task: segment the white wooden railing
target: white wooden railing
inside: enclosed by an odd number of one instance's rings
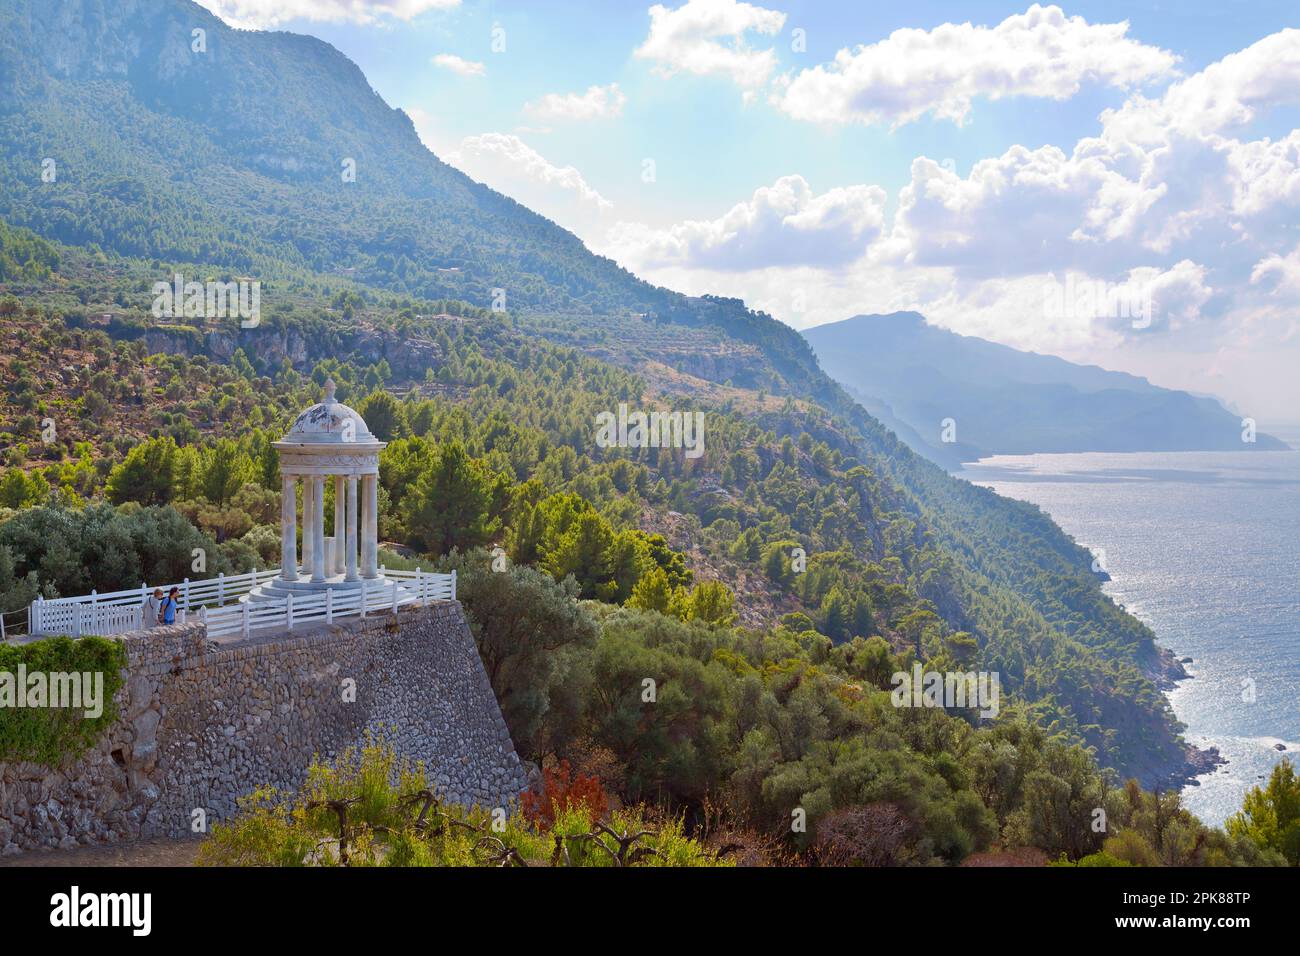
[[[180,607],[187,610],[214,603],[220,605],[237,598],[279,575],[279,569],[270,569],[229,576],[219,573],[216,577],[192,581],[188,578],[176,583],[152,584],[142,583],[139,588],[103,593],[95,591],[85,595],[38,600],[31,606],[47,612],[53,606],[75,604],[106,606],[142,605],[156,588],[167,595],[172,587],[178,588]],[[37,621],[32,621],[34,631],[39,626]]]
[[[155,588],[167,594],[173,586],[179,590],[178,623],[194,613],[207,623],[210,637],[275,627],[289,630],[304,623],[359,616],[412,604],[456,599],[456,574],[390,570],[380,567],[381,575],[395,583],[383,588],[363,579],[359,588],[331,590],[280,599],[238,600],[259,585],[279,576],[279,569],[253,571],[245,574],[158,585],[142,584],[139,589],[51,599],[37,599],[29,608],[31,635],[67,634],[74,636],[123,634],[141,628],[143,605]]]
[[[208,636],[213,638],[237,634],[247,637],[254,631],[273,629],[287,631],[313,623],[331,623],[338,619],[360,617],[382,612],[396,612],[400,607],[455,599],[456,573],[440,574],[418,571],[384,571],[391,583],[381,587],[364,579],[356,589],[335,589],[299,595],[287,595],[284,599],[246,601],[221,607],[204,607],[199,613],[207,628]]]
[[[101,605],[89,603],[39,601],[33,603],[33,621],[39,621],[39,629],[32,629],[33,634],[63,634],[79,637],[89,635],[111,635],[131,632],[142,628],[143,605]],[[187,616],[183,607],[177,611],[177,623],[185,623]]]

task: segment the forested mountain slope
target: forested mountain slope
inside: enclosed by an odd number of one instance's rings
[[[352,61],[324,42],[297,34],[235,31],[190,0],[97,4],[71,0],[2,0],[0,18],[0,217],[70,244],[94,244],[131,256],[223,265],[267,279],[289,265],[348,277],[427,299],[454,297],[488,307],[494,288],[504,289],[507,309],[559,308],[587,312],[638,312],[691,324],[717,323],[768,349],[791,372],[814,365],[807,345],[733,303],[713,304],[651,286],[604,258],[592,255],[575,236],[443,163],[422,145],[408,116],[384,104]],[[205,30],[206,53],[191,49],[194,29]],[[43,159],[55,160],[56,180],[42,181]],[[355,180],[344,178],[344,162],[355,168]]]
[[[450,302],[413,302],[362,291],[339,292],[331,304],[301,296],[278,303],[257,329],[240,329],[234,321],[163,324],[147,315],[149,264],[50,246],[20,231],[5,230],[3,250],[29,279],[8,284],[20,297],[3,306],[11,343],[40,341],[49,362],[30,363],[16,349],[0,367],[0,381],[8,397],[0,437],[10,459],[0,503],[14,508],[44,499],[42,488],[64,488],[84,499],[106,493],[105,476],[150,435],[202,450],[224,440],[261,450],[329,374],[402,457],[405,437],[458,438],[494,473],[572,493],[607,514],[614,528],[663,532],[700,579],[720,579],[736,593],[740,621],[764,629],[791,618],[837,642],[883,637],[897,650],[930,662],[999,671],[1007,691],[1046,727],[1096,747],[1103,762],[1151,781],[1178,778],[1186,760],[1166,703],[1149,675],[1163,670],[1147,631],[1102,596],[1074,548],[1040,512],[955,481],[910,455],[860,412],[856,422],[807,402],[774,396],[677,375],[648,380],[534,337],[535,319],[513,319]],[[683,405],[707,412],[706,453],[697,461],[664,451],[598,449],[591,440],[594,415],[621,403]],[[243,527],[227,514],[235,487],[220,493],[188,492],[208,500],[186,512],[218,536]],[[403,479],[386,480],[384,535],[389,541],[410,539],[401,508]],[[11,585],[15,607],[46,579],[42,564],[17,564]],[[48,415],[63,424],[57,444],[39,442],[40,423]],[[57,588],[117,587],[122,582],[76,578]],[[274,487],[273,461],[249,467]],[[796,546],[809,555],[806,574],[792,570]],[[416,538],[410,543],[436,553],[448,544]],[[32,262],[52,263],[55,272],[37,279]],[[517,541],[511,548],[524,561],[539,555]],[[504,521],[498,532],[526,536],[526,529]],[[591,595],[610,580],[593,571]],[[633,584],[624,578],[616,590],[626,598]],[[399,404],[381,401],[387,392],[407,398]],[[230,543],[232,562],[249,556]]]

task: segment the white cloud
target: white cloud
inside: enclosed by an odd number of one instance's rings
[[[1137,267],[1111,282],[1069,269],[1061,279],[1055,275],[1026,277],[1011,281],[1042,289],[1042,325],[1025,324],[1030,342],[1052,341],[1052,336],[1044,334],[1044,325],[1074,321],[1078,341],[1106,338],[1117,342],[1138,329],[1179,329],[1199,321],[1202,309],[1215,293],[1207,282],[1207,269],[1185,258],[1167,269],[1154,266]],[[1066,348],[1079,343],[1060,340],[1053,343],[1056,348]]]
[[[1172,86],[1157,100],[1135,95],[1121,108],[1103,113],[1103,123],[1112,136],[1120,136],[1133,142],[1148,143],[1175,134],[1189,137],[1239,129],[1276,106],[1300,102],[1300,30],[1286,29],[1263,39],[1241,51],[1227,56],[1198,73]]]
[[[674,10],[657,3],[649,9],[651,23],[648,37],[634,55],[654,62],[656,71],[666,76],[681,72],[697,75],[726,75],[744,89],[751,90],[766,83],[776,65],[776,55],[771,49],[755,50],[746,45],[746,34],[775,35],[784,27],[785,13],[734,0],[690,0]]]
[[[605,251],[653,280],[690,292],[738,296],[800,328],[861,313],[918,310],[942,326],[1022,348],[1068,354],[1073,359],[1121,365],[1135,356],[1172,376],[1169,384],[1196,389],[1195,374],[1229,366],[1211,360],[1220,349],[1262,355],[1300,339],[1300,249],[1294,224],[1300,220],[1300,131],[1251,139],[1251,126],[1300,101],[1300,79],[1290,74],[1300,55],[1300,30],[1273,35],[1173,85],[1159,98],[1131,95],[1124,107],[1102,113],[1096,133],[1064,147],[1015,145],[965,171],[918,156],[888,218],[885,194],[873,186],[851,186],[816,197],[799,176],[786,177],[713,220],[687,220],[658,229],[621,223],[607,231]],[[1048,309],[1047,294],[1066,281],[1103,290],[1070,308]],[[1237,362],[1224,385],[1267,405],[1268,392],[1243,379]],[[1149,326],[1116,302],[1149,296],[1153,305]],[[1275,386],[1274,410],[1282,405],[1284,391]]]
[[[554,93],[547,94],[537,101],[525,105],[525,112],[538,119],[559,121],[570,120],[581,121],[611,119],[621,115],[627,98],[616,82],[604,87],[596,85],[591,86],[583,93],[558,94]]]
[[[1252,270],[1250,278],[1251,283],[1268,289],[1272,295],[1283,296],[1300,302],[1300,245],[1286,255],[1273,254],[1259,261]]]
[[[1061,100],[1074,96],[1085,82],[1125,88],[1172,75],[1177,58],[1172,53],[1128,38],[1128,23],[1090,24],[1079,16],[1067,17],[1059,7],[1034,5],[1025,14],[1013,15],[994,27],[946,23],[932,30],[900,29],[878,43],[838,51],[833,61],[780,79],[771,100],[793,118],[823,123],[905,124],[928,114],[960,123],[968,116],[975,97],[995,99],[1016,95]]]
[[[963,170],[919,156],[912,163],[910,180],[893,197],[870,182],[816,192],[802,176],[785,175],[711,218],[684,218],[662,226],[613,220],[612,207],[574,168],[550,163],[513,135],[471,137],[449,152],[450,161],[586,237],[592,246],[651,280],[685,292],[734,295],[800,328],[865,312],[920,311],[939,325],[1007,344],[1120,367],[1169,373],[1165,384],[1198,389],[1196,376],[1223,371],[1223,387],[1275,411],[1289,399],[1281,385],[1267,389],[1251,381],[1244,361],[1219,361],[1215,355],[1300,354],[1300,129],[1277,133],[1278,110],[1300,105],[1300,31],[1287,29],[1169,85],[1157,98],[1131,93],[1122,107],[1102,112],[1093,134],[1059,146],[1012,146]],[[1022,82],[1047,97],[1072,88],[1029,56]],[[1103,290],[1090,300],[1054,311],[1046,304],[1054,286],[1066,281]],[[1116,305],[1115,293],[1153,302],[1149,327]],[[1076,81],[1127,83],[1120,56],[1109,78],[1075,68]],[[547,115],[584,112],[577,102],[598,99],[589,91],[566,98]],[[976,92],[963,102],[938,102],[925,109],[958,118]],[[1121,30],[1110,45],[1124,53],[1128,41]],[[916,106],[905,104],[890,115],[896,121]],[[1001,88],[996,70],[983,93]],[[1268,118],[1270,137],[1255,131]],[[546,98],[529,110],[547,112]]]
[[[780,266],[812,265],[828,269],[863,257],[869,244],[882,233],[886,192],[878,186],[861,185],[835,188],[817,195],[800,175],[780,177],[773,185],[756,190],[751,199],[737,204],[716,220],[689,220],[660,231],[629,222],[616,225],[608,238],[611,254],[636,267],[688,266],[703,269],[733,271]]]
[[[487,133],[464,138],[455,152],[446,157],[448,162],[467,171],[494,169],[521,176],[532,181],[571,192],[582,201],[602,210],[611,208],[612,204],[587,183],[579,171],[573,166],[560,167],[552,164],[514,134]]]
[[[433,56],[430,62],[436,66],[464,77],[476,77],[485,75],[485,65],[481,62],[465,60],[458,55],[444,53]]]
[[[971,282],[951,277],[942,294],[919,309],[934,324],[963,334],[981,337],[1018,348],[1052,352],[1089,346],[1114,347],[1122,341],[1123,333],[1118,323],[1105,314],[1106,296],[1086,297],[1085,290],[1096,285],[1112,288],[1117,286],[1072,269],[1061,274],[1039,273],[1008,278],[993,277]],[[1058,306],[1059,297],[1065,300],[1064,307]]]
[[[518,135],[496,132],[465,137],[448,148],[442,158],[472,177],[581,236],[598,235],[607,225],[614,205],[592,186],[575,166],[563,166],[552,162],[528,145]]]
[[[1208,169],[1225,161],[1211,150],[1192,155],[1168,150],[1138,155],[1111,151],[1101,140],[1082,140],[1071,155],[1052,145],[1032,150],[1016,144],[999,156],[976,162],[966,177],[923,156],[913,160],[910,183],[900,191],[890,241],[883,246],[891,257],[915,266],[947,266],[968,277],[1031,274],[1072,267],[1095,273],[1127,268],[1135,261],[1173,253],[1174,247],[1188,240],[1216,209],[1201,204],[1213,195],[1205,189]],[[1222,236],[1187,251],[1204,257]]]
[[[444,135],[429,112],[416,106],[406,109],[423,144],[447,163],[499,191],[573,229],[580,229],[571,214],[576,208],[583,213],[582,226],[591,226],[602,215],[612,209],[612,203],[591,186],[575,167],[554,165],[515,134],[489,133],[457,139]]]
[[[1266,215],[1271,209],[1300,206],[1300,130],[1294,130],[1287,136],[1275,141],[1267,139],[1242,143],[1231,142],[1228,158],[1234,189],[1232,208],[1238,215],[1249,216]]]
[[[911,182],[900,191],[898,209],[887,248],[898,261],[917,266],[945,266],[968,278],[1075,268],[1094,274],[1110,274],[1144,260],[1213,262],[1218,270],[1234,273],[1238,287],[1273,238],[1293,220],[1300,203],[1300,129],[1278,139],[1240,140],[1222,134],[1225,128],[1240,133],[1243,118],[1257,119],[1266,107],[1300,104],[1300,73],[1294,84],[1275,80],[1300,61],[1300,31],[1288,30],[1265,39],[1175,85],[1160,99],[1131,98],[1122,109],[1103,112],[1099,135],[1078,140],[1071,153],[1051,145],[1033,150],[1014,145],[1000,156],[977,162],[965,178],[924,157],[913,161]],[[1209,101],[1201,93],[1208,82],[1217,84]]]
[[[496,132],[459,138],[444,131],[429,112],[417,107],[407,107],[406,111],[424,145],[446,162],[470,176],[581,236],[600,235],[609,225],[613,204],[593,187],[574,166],[557,166],[514,134]]]
[[[1175,330],[1196,322],[1202,318],[1202,310],[1214,294],[1214,290],[1208,283],[1208,269],[1185,258],[1166,270],[1155,267],[1143,267],[1131,270],[1128,279],[1129,284],[1147,291],[1154,303],[1153,326],[1165,325]]]
[[[304,20],[316,22],[348,22],[368,24],[387,18],[409,21],[425,11],[451,9],[459,6],[461,0],[197,0],[200,4],[232,26],[242,29],[270,29],[293,20]]]

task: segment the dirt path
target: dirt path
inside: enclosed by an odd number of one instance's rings
[[[179,867],[193,866],[199,845],[197,840],[172,840],[156,839],[106,846],[92,846],[63,850],[38,850],[7,857],[0,857],[0,868],[13,867],[121,867],[144,866]]]

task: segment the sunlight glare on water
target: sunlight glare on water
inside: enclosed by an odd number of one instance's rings
[[[1206,822],[1217,826],[1238,809],[1248,788],[1265,780],[1275,762],[1300,750],[1300,451],[1237,453],[1104,453],[998,456],[967,466],[960,476],[1005,495],[1038,504],[1083,546],[1104,551],[1108,594],[1153,628],[1161,645],[1193,661],[1185,667],[1194,678],[1180,683],[1169,698],[1192,744],[1217,747],[1229,762],[1184,791],[1185,804]]]

